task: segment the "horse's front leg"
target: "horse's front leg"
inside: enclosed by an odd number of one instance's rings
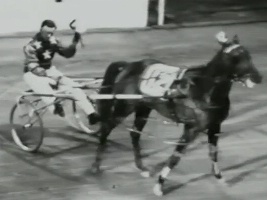
[[[148,169],[143,165],[141,154],[141,149],[139,141],[141,136],[141,132],[146,124],[147,123],[147,119],[151,111],[151,109],[146,107],[138,107],[136,111],[135,121],[134,122],[134,126],[130,133],[131,136],[134,153],[134,155],[136,167],[142,171],[141,174],[144,177],[150,177],[150,173]]]
[[[218,162],[218,147],[217,145],[219,137],[221,127],[220,124],[214,124],[216,125],[212,125],[208,130],[208,135],[209,151],[209,155],[212,162],[212,171],[217,180],[223,181],[222,176],[221,170],[219,169]]]
[[[173,153],[170,157],[168,161],[166,166],[162,169],[157,181],[156,185],[155,185],[153,190],[155,195],[160,196],[164,195],[163,194],[162,188],[165,181],[168,175],[173,168],[177,165],[181,158],[181,157],[185,152],[187,146],[198,136],[199,132],[200,131],[196,131],[196,128],[192,126],[188,125],[185,125],[184,132],[180,139],[179,138],[178,143]]]

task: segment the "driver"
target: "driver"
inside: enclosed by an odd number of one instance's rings
[[[23,48],[25,56],[25,62],[23,79],[27,84],[35,93],[48,94],[54,93],[55,90],[63,89],[66,93],[70,94],[74,97],[78,104],[88,116],[89,124],[93,124],[97,123],[100,119],[93,106],[82,89],[78,88],[80,85],[69,78],[65,76],[52,64],[52,60],[56,52],[57,54],[66,58],[70,58],[74,56],[76,52],[76,47],[81,38],[80,32],[75,31],[72,41],[71,45],[64,47],[57,39],[54,35],[57,27],[54,21],[50,20],[44,20],[41,25],[40,30],[24,48]],[[62,105],[58,102],[54,103],[57,97],[42,97],[43,102],[47,104],[52,104],[49,108],[50,112],[51,112],[62,117],[66,116],[65,115]]]

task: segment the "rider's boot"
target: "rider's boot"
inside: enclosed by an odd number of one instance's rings
[[[59,103],[61,102],[57,102],[53,105],[55,106],[54,113],[55,115],[59,115],[60,117],[64,117],[65,115],[64,109],[63,108],[61,104]]]
[[[95,113],[90,113],[92,114],[88,115],[89,124],[92,125],[93,125],[99,122],[100,121],[100,117],[97,113],[93,112]]]

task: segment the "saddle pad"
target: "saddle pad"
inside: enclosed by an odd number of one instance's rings
[[[155,64],[148,66],[148,67],[143,73],[141,76],[141,80],[139,86],[140,91],[145,95],[156,97],[154,96],[163,96],[165,93],[170,87],[176,78],[181,79],[185,71],[185,69],[180,69],[182,68],[157,63],[159,64]]]

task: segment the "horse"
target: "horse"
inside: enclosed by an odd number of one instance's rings
[[[106,70],[99,94],[143,94],[152,90],[146,85],[153,86],[158,85],[155,91],[163,95],[158,97],[151,93],[156,98],[130,99],[101,99],[96,102],[98,111],[101,117],[100,128],[99,144],[97,148],[95,160],[91,168],[92,173],[99,173],[102,156],[106,145],[107,139],[113,129],[125,119],[129,115],[134,113],[135,117],[133,127],[130,132],[133,148],[135,163],[137,168],[141,170],[141,174],[146,177],[150,177],[150,170],[143,164],[141,156],[141,148],[139,142],[142,131],[152,110],[156,110],[159,114],[168,118],[175,122],[184,124],[184,128],[183,133],[178,140],[173,153],[166,162],[159,175],[153,190],[155,194],[159,196],[163,195],[163,184],[171,170],[177,165],[189,144],[194,141],[201,132],[206,132],[208,137],[209,151],[209,156],[212,162],[212,171],[217,180],[222,180],[223,176],[219,168],[217,155],[218,151],[217,145],[222,122],[228,117],[230,106],[230,100],[229,96],[233,83],[240,82],[248,88],[252,88],[257,84],[262,83],[262,75],[253,63],[251,56],[248,50],[241,44],[236,34],[232,39],[228,39],[225,32],[219,32],[216,36],[220,48],[216,54],[207,64],[186,68],[172,67],[162,62],[151,59],[145,59],[132,62],[120,61],[111,63]],[[169,78],[161,79],[157,76],[147,77],[143,74],[150,75],[158,70],[168,71]],[[157,80],[167,84],[167,88],[161,91]],[[151,77],[154,78],[152,83],[148,83]],[[174,71],[180,69],[180,72]],[[143,91],[141,86],[143,83]]]

